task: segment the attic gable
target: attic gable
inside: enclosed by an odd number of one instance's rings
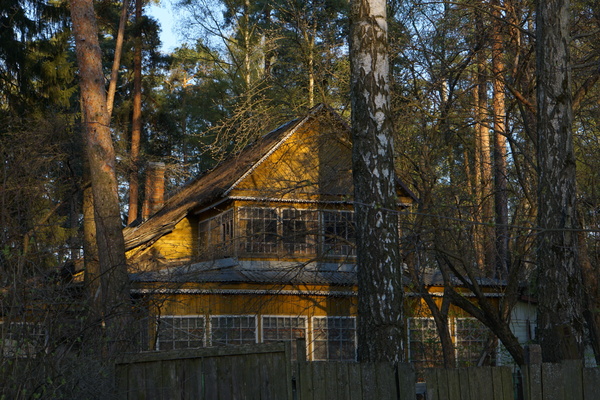
[[[237,182],[233,185],[228,195],[233,198],[239,197],[248,198],[288,200],[329,200],[352,196],[353,190],[351,166],[352,158],[348,126],[331,110],[323,106],[322,112],[316,113],[300,124]]]

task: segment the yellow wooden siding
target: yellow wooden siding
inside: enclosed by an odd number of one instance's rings
[[[275,151],[249,175],[239,183],[231,195],[267,198],[324,200],[339,200],[339,197],[351,196],[353,192],[351,166],[351,149],[349,145],[343,142],[343,132],[332,131],[330,127],[314,122],[305,125],[296,132]]]

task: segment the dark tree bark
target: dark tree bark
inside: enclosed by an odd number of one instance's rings
[[[353,156],[353,168],[355,191],[355,213],[357,233],[358,299],[358,355],[360,361],[402,361],[404,357],[403,345],[404,335],[402,272],[399,263],[397,204],[393,151],[393,128],[390,116],[389,75],[386,11],[386,2],[382,0],[354,0],[351,4],[351,25],[350,44]]]
[[[86,150],[89,163],[94,205],[94,210],[100,271],[99,272],[100,284],[95,303],[106,325],[109,342],[121,341],[120,335],[124,326],[129,307],[128,275],[126,267],[125,250],[117,191],[117,182],[115,172],[115,155],[109,126],[110,120],[107,113],[105,88],[101,60],[101,52],[98,41],[98,32],[92,0],[71,0],[71,13],[79,70]]]
[[[136,18],[137,30],[134,49],[134,87],[133,98],[132,127],[130,153],[129,194],[128,225],[137,220],[139,212],[139,158],[141,137],[142,121],[141,117],[142,111],[142,34],[141,30],[142,10],[142,0],[136,0],[136,10],[135,14]]]
[[[538,148],[537,157],[539,173],[538,202],[538,222],[540,229],[538,240],[538,337],[542,350],[544,362],[558,362],[565,359],[581,359],[583,352],[583,330],[581,274],[578,258],[575,173],[576,167],[573,146],[572,124],[573,120],[569,44],[569,0],[545,0],[537,2],[536,36],[537,76],[537,120]]]
[[[492,59],[493,93],[492,99],[494,135],[494,197],[496,226],[495,230],[496,252],[495,268],[496,276],[506,278],[508,274],[509,263],[508,242],[509,244],[508,217],[507,170],[506,127],[505,85],[503,76],[505,72],[504,58],[504,41],[502,27],[501,5],[499,0],[492,0]]]

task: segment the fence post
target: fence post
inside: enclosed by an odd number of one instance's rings
[[[525,359],[526,365],[522,366],[521,367],[523,378],[523,394],[525,400],[536,400],[542,398],[542,357],[541,346],[537,344],[533,344],[525,346]]]
[[[310,366],[307,362],[306,342],[306,338],[298,338],[296,341],[297,356],[296,383],[296,395],[295,400],[312,400],[312,375]]]

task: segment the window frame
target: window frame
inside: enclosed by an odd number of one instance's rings
[[[211,346],[231,346],[249,344],[254,344],[259,343],[258,328],[258,315],[253,315],[249,314],[245,315],[231,315],[224,314],[220,315],[209,315],[208,339]],[[247,329],[247,327],[239,326],[240,334],[240,339],[231,339],[229,340],[226,338],[224,343],[215,343],[214,334],[213,318],[236,318],[240,319],[243,318],[249,318],[253,319],[253,326],[254,338],[252,342],[244,340],[243,335],[242,329]],[[220,326],[216,329],[226,329],[229,327],[222,327]]]
[[[156,336],[155,345],[156,349],[161,351],[191,348],[199,348],[196,346],[187,346],[179,347],[174,343],[181,342],[187,342],[188,344],[193,341],[199,341],[197,340],[190,340],[190,329],[185,330],[187,336],[187,340],[177,340],[175,337],[175,325],[172,323],[169,325],[173,332],[173,337],[170,341],[174,344],[171,349],[161,349],[160,333],[161,325],[165,322],[160,320],[170,319],[175,320],[191,319],[202,320],[202,340],[201,338],[202,348],[207,347],[207,335],[206,316],[201,314],[174,315],[168,314],[170,315],[161,315],[156,317],[156,330],[155,334]]]
[[[311,321],[311,359],[314,361],[341,361],[352,362],[357,360],[357,318],[354,316],[312,316]],[[329,327],[329,320],[349,320],[353,321],[353,327],[349,329],[345,327],[340,327],[340,329],[353,331],[353,336],[352,340],[346,340],[332,341],[329,332],[337,327]],[[331,342],[339,342],[339,347],[342,348],[342,343],[347,342],[352,342],[354,355],[353,358],[343,358],[343,348],[340,352],[340,357],[332,358]],[[317,331],[317,320],[327,320],[327,325],[326,329],[327,340],[318,339]],[[317,352],[316,348],[318,343],[324,343],[326,344],[326,358],[317,358]]]
[[[308,317],[300,315],[283,315],[269,314],[267,315],[261,315],[261,330],[261,343],[287,342],[291,342],[292,355],[292,359],[295,360],[297,359],[297,352],[296,339],[301,338],[308,339]],[[265,340],[265,320],[270,318],[280,319],[299,320],[303,321],[303,327],[296,327],[290,326],[290,338],[284,338],[273,339]],[[297,329],[303,331],[303,336],[294,337],[294,329]],[[279,327],[274,328],[279,330]]]

